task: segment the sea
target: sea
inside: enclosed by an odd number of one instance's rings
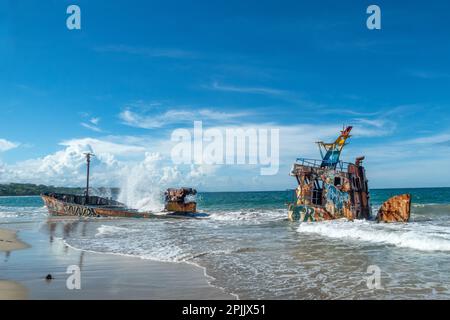
[[[410,193],[413,200],[411,222],[387,224],[361,220],[351,222],[344,220],[313,223],[291,222],[287,220],[286,203],[292,200],[293,191],[199,193],[197,199],[199,211],[210,214],[208,218],[194,219],[115,219],[97,218],[90,221],[81,220],[55,232],[67,245],[75,249],[106,254],[122,255],[157,261],[191,264],[203,268],[210,284],[242,299],[450,299],[450,188],[424,188],[420,189],[385,189],[371,190],[371,203],[374,216],[384,200],[395,194]],[[49,216],[40,197],[0,197],[0,227],[5,224],[30,223],[42,224],[44,230]]]

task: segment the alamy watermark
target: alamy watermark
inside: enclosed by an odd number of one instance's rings
[[[368,289],[372,290],[376,290],[383,289],[383,288],[381,284],[381,270],[379,266],[375,265],[369,265],[367,269],[367,274],[369,274],[369,275],[366,280],[367,285]]]
[[[71,5],[67,7],[66,13],[69,14],[69,15],[66,21],[66,27],[70,30],[80,30],[81,28],[81,10],[79,6],[77,5]]]
[[[67,269],[66,273],[71,275],[67,278],[66,282],[66,286],[68,290],[80,290],[81,288],[81,270],[79,266],[75,265],[69,265]]]
[[[260,165],[260,175],[274,175],[278,173],[279,167],[279,129],[270,128],[211,128],[204,130],[202,121],[194,121],[193,133],[187,129],[177,129],[172,132],[171,141],[176,143],[171,152],[171,157],[174,164],[219,165]]]
[[[66,12],[69,16],[66,21],[66,25],[69,30],[81,30],[81,8],[77,5],[72,4],[67,7]],[[377,5],[371,5],[366,8],[366,13],[371,15],[367,18],[366,25],[369,30],[381,30],[381,8]]]
[[[381,28],[381,10],[379,6],[377,5],[371,5],[367,8],[366,13],[370,15],[366,22],[367,28],[370,30],[380,30]]]

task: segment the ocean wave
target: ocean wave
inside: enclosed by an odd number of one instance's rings
[[[210,216],[210,219],[220,221],[241,222],[245,222],[260,223],[272,221],[283,220],[287,218],[287,208],[281,208],[279,209],[251,209],[227,211],[217,211],[209,212]]]
[[[448,228],[439,226],[422,223],[396,224],[384,224],[368,221],[358,221],[352,222],[339,220],[335,221],[315,223],[301,223],[297,232],[316,234],[330,238],[365,242],[383,245],[392,245],[397,247],[414,249],[422,251],[450,251],[450,234]]]
[[[412,206],[411,211],[412,215],[420,215],[433,216],[435,215],[440,216],[445,215],[443,216],[449,215],[450,217],[450,204],[433,204],[429,203],[431,204],[412,204]]]
[[[138,232],[141,230],[122,227],[105,225],[103,225],[97,228],[98,232],[95,235],[95,237],[103,236],[108,235],[112,235],[120,233],[127,233],[134,232]]]
[[[18,207],[0,206],[0,220],[6,220],[10,221],[12,219],[16,219],[20,220],[24,218],[30,218],[34,219],[46,216],[47,212],[46,207]]]

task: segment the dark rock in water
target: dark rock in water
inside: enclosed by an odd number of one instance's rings
[[[408,222],[410,218],[411,196],[410,194],[401,194],[403,195],[398,195],[391,198],[384,202],[378,212],[377,219],[378,222]]]
[[[50,274],[49,274],[44,278],[48,281],[53,280],[53,276]]]

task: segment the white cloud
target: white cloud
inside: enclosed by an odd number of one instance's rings
[[[284,90],[277,89],[265,87],[248,87],[229,85],[224,85],[220,84],[217,82],[213,82],[212,86],[210,88],[214,90],[220,91],[224,91],[242,93],[260,94],[265,95],[276,95],[274,96],[288,94],[288,92]]]
[[[203,120],[222,121],[228,121],[250,115],[246,112],[222,112],[209,109],[191,110],[186,110],[179,108],[173,109],[158,114],[154,109],[152,113],[140,113],[127,109],[121,112],[119,116],[123,123],[130,126],[147,129],[161,128],[167,125],[174,124],[185,124],[190,122]]]
[[[446,73],[432,71],[420,70],[413,70],[406,72],[410,75],[414,77],[428,80],[441,79],[446,79],[450,78],[450,74]]]
[[[143,146],[118,143],[109,141],[110,140],[104,140],[92,138],[83,138],[81,139],[77,139],[67,140],[60,143],[60,145],[68,147],[76,147],[81,150],[84,148],[90,148],[92,152],[99,155],[100,157],[105,154],[110,154],[116,156],[131,156],[144,153],[147,149]]]
[[[83,122],[79,124],[83,125],[82,126],[90,130],[97,132],[102,132],[102,130],[94,125],[92,125],[88,123]]]
[[[19,145],[20,144],[9,141],[5,139],[0,139],[0,152],[4,152],[18,147]]]
[[[152,152],[153,146],[145,146],[147,139],[135,137],[125,137],[114,136],[101,139],[88,138],[67,140],[59,144],[64,148],[44,157],[22,161],[12,165],[0,163],[0,183],[18,182],[65,186],[85,186],[86,162],[84,153],[92,151],[95,155],[91,163],[91,186],[104,186],[109,187],[116,186],[122,189],[120,200],[135,208],[144,209],[161,209],[161,193],[168,187],[179,187],[189,185],[199,185],[199,181],[204,178],[206,173],[210,174],[215,170],[196,166],[174,166],[168,157],[167,147],[162,148],[166,155],[159,152]],[[166,141],[153,141],[155,145],[167,145]],[[117,140],[123,140],[125,143],[118,143]]]
[[[171,160],[170,153],[174,143],[170,141],[170,133],[159,138],[152,136],[107,136],[100,138],[88,138],[66,140],[60,143],[61,150],[43,157],[19,162],[12,165],[0,164],[0,182],[25,182],[49,184],[65,186],[83,186],[85,177],[85,161],[83,153],[87,151],[94,152],[96,156],[92,163],[92,182],[94,186],[117,186],[124,189],[120,199],[135,207],[149,208],[156,203],[160,193],[165,187],[178,186],[190,186],[207,190],[258,190],[283,189],[295,186],[295,181],[288,177],[290,167],[297,157],[321,158],[315,141],[333,141],[342,129],[340,125],[316,124],[278,125],[274,123],[247,123],[228,125],[205,125],[203,129],[217,129],[223,132],[227,129],[239,128],[245,130],[252,128],[258,129],[280,129],[280,169],[276,176],[260,176],[260,165],[230,165],[174,165]],[[365,155],[367,168],[372,187],[418,185],[425,180],[431,186],[433,180],[443,185],[445,179],[450,178],[443,169],[450,154],[450,148],[436,144],[447,141],[450,137],[445,133],[403,141],[386,142],[382,141],[365,144],[362,135],[366,137],[369,131],[372,136],[378,137],[386,130],[383,122],[362,121],[360,126],[355,126],[350,144],[344,151],[343,161],[352,161],[356,156]],[[434,165],[430,165],[429,159],[431,154],[435,155]],[[414,169],[418,167],[427,168],[426,172]],[[193,123],[183,127],[192,130]]]
[[[90,130],[97,132],[102,132],[103,130],[98,126],[101,119],[98,117],[94,117],[88,120],[90,121],[87,122],[81,122],[80,124],[84,127]],[[83,116],[88,116],[88,114],[86,114]]]
[[[194,58],[199,55],[190,51],[174,48],[158,48],[142,47],[126,45],[108,45],[106,46],[100,46],[95,48],[95,51],[100,52],[119,53],[123,53],[135,55],[140,55],[149,57],[162,58],[172,58],[176,59],[185,58]]]
[[[406,144],[441,144],[450,141],[450,134],[444,133],[445,134],[440,134],[423,137],[407,140],[402,143]]]

